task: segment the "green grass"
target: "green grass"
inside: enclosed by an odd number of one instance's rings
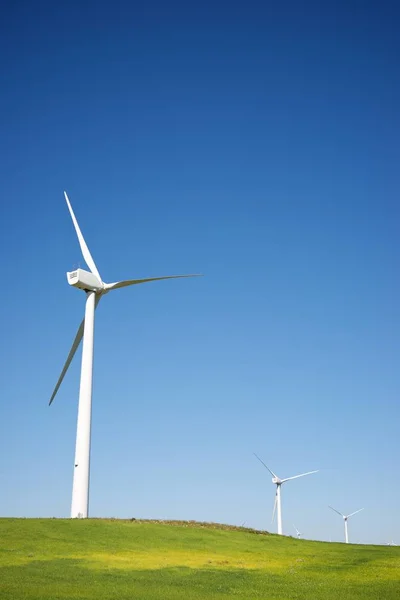
[[[0,600],[63,600],[67,599],[126,600],[195,600],[206,599],[331,600],[398,600],[400,596],[400,547],[350,545],[297,540],[238,528],[196,523],[104,520],[0,519]]]

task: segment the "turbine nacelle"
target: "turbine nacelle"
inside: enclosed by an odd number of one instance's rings
[[[277,477],[273,477],[272,479],[272,483],[278,485],[279,485],[283,482],[282,481],[281,479]]]
[[[92,291],[98,293],[104,290],[104,284],[92,273],[88,271],[78,268],[80,269],[71,272],[67,272],[67,277],[68,283],[72,286],[83,290],[87,292]]]

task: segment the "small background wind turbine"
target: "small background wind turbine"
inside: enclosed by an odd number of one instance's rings
[[[305,473],[291,477],[283,479],[279,478],[254,452],[254,454],[256,457],[267,470],[271,473],[272,477],[272,481],[276,486],[276,492],[274,505],[272,519],[273,523],[276,511],[277,517],[277,533],[282,536],[282,522],[281,499],[281,485],[286,482],[295,479],[311,474],[319,472],[317,470]]]
[[[365,509],[363,508],[362,508],[348,515],[344,515],[329,505],[329,508],[341,516],[344,520],[345,539],[345,543],[349,543],[348,538],[348,527],[347,522],[350,517]]]
[[[293,526],[296,531],[296,535],[299,540],[302,534],[293,523]]]
[[[83,337],[83,342],[79,399],[72,497],[71,518],[84,518],[88,516],[90,460],[91,416],[94,333],[94,318],[95,310],[101,298],[109,292],[116,289],[148,282],[167,279],[193,277],[198,275],[177,275],[127,280],[110,283],[103,282],[88,248],[81,231],[66,192],[63,193],[74,225],[84,260],[89,268],[90,272],[79,268],[67,274],[68,283],[72,286],[83,290],[86,294],[86,303],[85,316],[79,327],[66,361],[50,399],[49,405],[53,401]]]

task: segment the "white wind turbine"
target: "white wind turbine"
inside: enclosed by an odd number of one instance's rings
[[[282,523],[281,500],[281,485],[286,482],[294,479],[318,472],[318,470],[305,473],[284,479],[280,479],[254,452],[254,454],[256,457],[262,464],[271,474],[273,476],[272,481],[276,486],[276,492],[273,513],[271,522],[273,522],[275,515],[275,511],[277,514],[277,533],[282,536]]]
[[[296,531],[296,535],[299,540],[302,534],[293,523],[293,526]]]
[[[348,527],[347,522],[350,517],[365,509],[363,508],[362,508],[348,515],[344,515],[329,505],[329,508],[341,516],[344,520],[345,539],[345,543],[349,543],[348,538]]]
[[[79,268],[72,272],[67,272],[67,280],[70,285],[85,291],[86,295],[86,301],[85,316],[79,327],[66,361],[50,399],[49,405],[53,401],[82,339],[83,343],[76,440],[71,513],[71,518],[86,518],[88,514],[90,462],[91,414],[93,363],[94,327],[94,316],[95,310],[101,298],[112,290],[128,286],[166,279],[192,277],[197,275],[179,275],[126,280],[112,283],[103,282],[81,232],[66,192],[63,192],[78,238],[83,257],[91,272]]]

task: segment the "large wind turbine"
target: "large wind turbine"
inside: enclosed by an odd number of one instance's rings
[[[274,505],[272,519],[272,523],[275,516],[275,511],[277,514],[277,533],[282,536],[282,524],[281,501],[281,485],[286,482],[294,479],[318,472],[318,470],[305,473],[284,479],[280,479],[254,452],[254,454],[256,457],[262,464],[271,474],[273,476],[272,481],[276,486],[276,492]]]
[[[352,516],[365,509],[363,508],[362,508],[348,515],[344,515],[329,505],[329,508],[341,516],[344,520],[345,542],[345,543],[349,543],[348,538],[348,529],[347,520]]]
[[[94,316],[95,310],[101,298],[112,290],[128,286],[166,279],[192,277],[197,275],[179,275],[126,280],[112,283],[103,282],[88,248],[80,229],[66,192],[63,192],[76,232],[84,260],[89,268],[90,272],[79,268],[67,274],[68,283],[72,286],[83,290],[86,294],[86,301],[85,316],[79,327],[66,361],[50,399],[49,405],[53,401],[83,337],[83,342],[77,428],[72,497],[71,518],[86,518],[88,514],[90,462],[91,414],[92,392],[94,330]]]

